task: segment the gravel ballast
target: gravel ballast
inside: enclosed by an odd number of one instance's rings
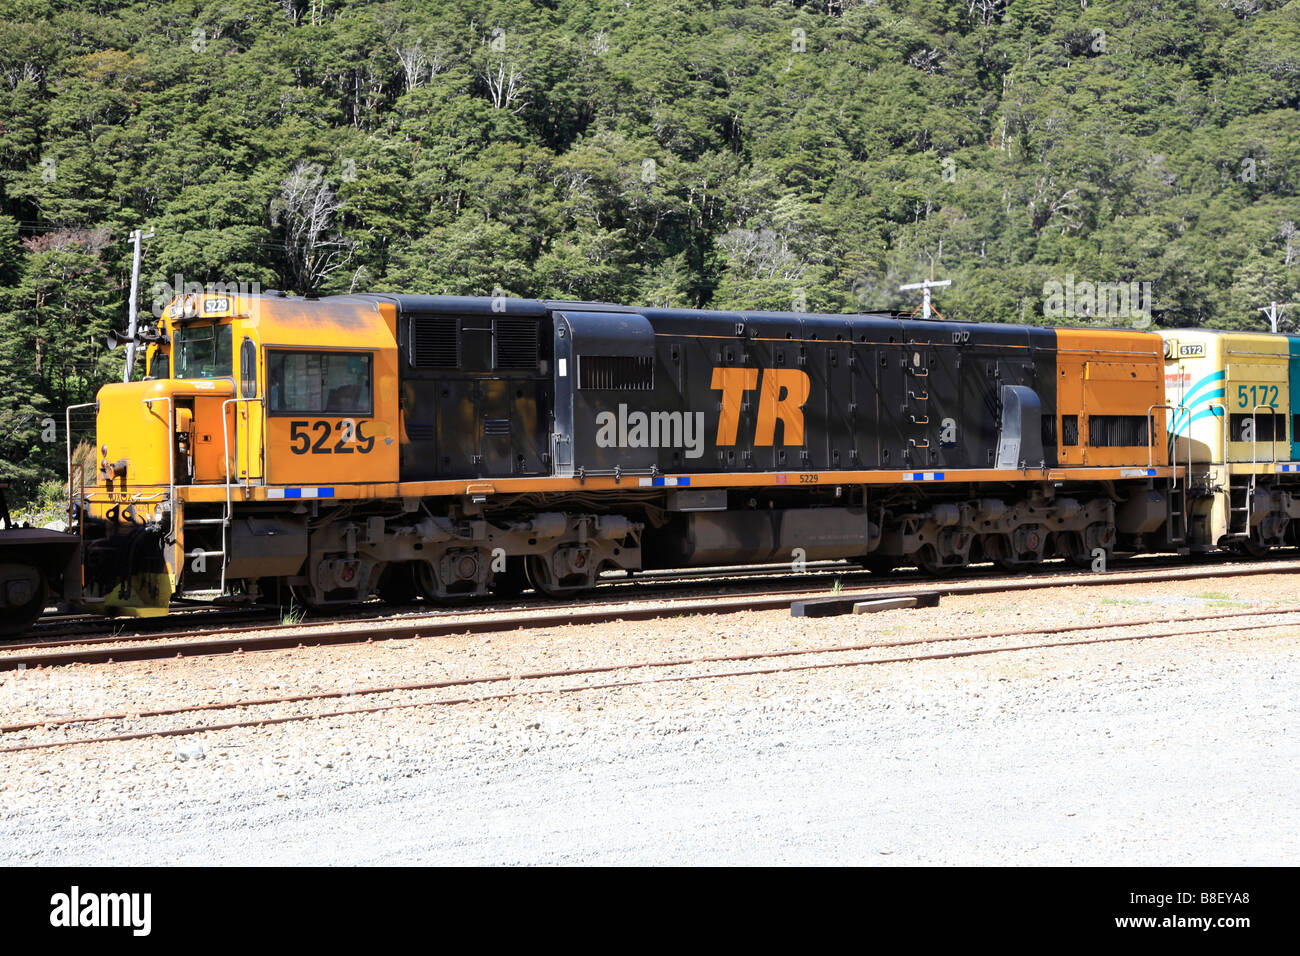
[[[987,657],[717,680],[318,720],[275,727],[3,755],[0,761],[0,864],[686,863],[1043,864],[1295,864],[1300,823],[1298,711],[1300,627],[996,655]],[[809,624],[756,615],[771,626],[809,637]]]

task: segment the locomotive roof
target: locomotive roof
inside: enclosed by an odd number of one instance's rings
[[[923,323],[939,328],[981,325],[1008,331],[1046,330],[1044,327],[1004,323],[977,323],[960,320],[928,320],[894,310],[870,310],[853,313],[825,313],[739,309],[727,310],[624,305],[609,303],[565,300],[545,300],[510,297],[431,295],[395,293],[368,293],[330,297],[319,301],[360,300],[390,302],[406,313],[501,314],[523,316],[540,316],[554,312],[590,312],[640,314],[649,318],[714,321],[761,320],[798,323],[817,322],[892,322],[905,321],[912,325]]]

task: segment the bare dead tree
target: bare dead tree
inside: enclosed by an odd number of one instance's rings
[[[426,75],[430,73],[430,61],[423,48],[422,42],[417,39],[412,42],[408,40],[397,44],[394,48],[394,52],[403,71],[405,88],[408,92],[418,88],[424,83]]]
[[[504,31],[497,29],[487,39],[487,53],[478,72],[479,79],[484,83],[494,108],[508,110],[514,113],[522,112],[529,104],[528,96],[529,86],[521,53],[518,46],[508,42]]]
[[[523,72],[515,60],[506,55],[500,55],[489,59],[479,74],[487,87],[492,104],[497,109],[507,109],[515,113],[521,112],[528,104],[525,98],[527,87]]]
[[[736,228],[728,231],[717,240],[717,247],[753,278],[779,278],[790,281],[798,280],[805,274],[806,267],[789,247],[788,239],[771,229],[752,229]]]
[[[1296,260],[1297,253],[1295,245],[1297,230],[1295,222],[1291,220],[1286,220],[1281,225],[1278,232],[1279,237],[1284,240],[1285,244],[1284,266],[1290,267]]]
[[[986,26],[999,19],[1007,4],[1007,0],[967,0],[968,14],[973,21],[977,21]]]
[[[322,166],[300,161],[281,185],[281,192],[272,205],[273,216],[284,225],[286,241],[286,256],[294,288],[303,293],[314,293],[326,277],[348,264],[354,254],[355,243],[331,231],[335,216],[342,206],[325,177]]]

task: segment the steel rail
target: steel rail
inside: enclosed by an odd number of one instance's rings
[[[655,607],[619,607],[596,606],[588,610],[561,610],[541,615],[535,612],[483,619],[460,614],[450,619],[427,619],[375,627],[373,622],[359,626],[305,632],[296,627],[289,633],[270,633],[256,626],[245,636],[119,646],[92,639],[88,648],[0,657],[0,672],[77,664],[94,664],[371,643],[380,641],[505,632],[513,630],[653,619],[670,616],[696,616],[784,609],[795,595],[812,593],[805,589],[800,592],[773,593],[694,601]],[[1023,591],[1057,587],[1096,587],[1271,574],[1283,575],[1300,574],[1300,566],[1286,569],[1267,569],[1249,566],[1214,569],[1175,569],[1162,573],[1124,574],[1120,572],[1086,573],[1020,581],[1008,587],[1008,582],[970,585],[959,582],[948,586],[936,582],[919,587],[844,589],[835,596],[841,598],[887,594],[892,597],[924,594],[958,595]]]

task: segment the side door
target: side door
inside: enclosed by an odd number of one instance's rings
[[[1280,354],[1277,361],[1259,361],[1230,363],[1227,369],[1228,440],[1229,461],[1254,462],[1259,465],[1288,459],[1290,450],[1287,432],[1287,412],[1289,405],[1289,365]]]
[[[385,407],[386,415],[377,414],[375,388],[378,364],[388,356],[370,350],[321,348],[308,350],[269,348],[265,351],[267,416],[266,439],[273,451],[268,479],[277,484],[329,485],[390,480],[395,468],[396,448],[384,424],[391,420],[393,409]]]
[[[266,411],[259,386],[261,380],[259,354],[256,342],[250,337],[244,337],[238,351],[238,401],[232,403],[234,427],[231,451],[231,474],[233,480],[246,483],[258,483],[264,478],[264,427]]]

